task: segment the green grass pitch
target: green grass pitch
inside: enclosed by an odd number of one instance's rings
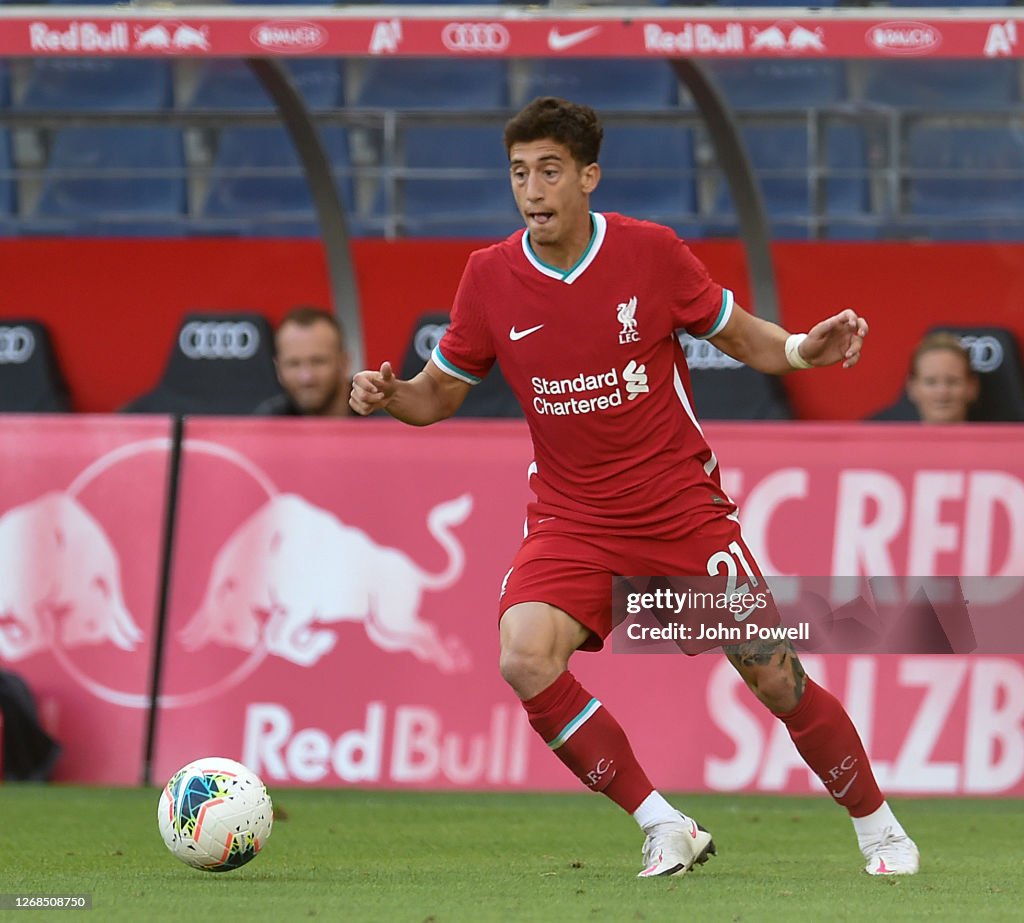
[[[213,874],[190,869],[168,854],[156,829],[157,790],[0,785],[0,893],[92,893],[93,910],[0,911],[2,919],[125,921],[378,921],[382,923],[678,921],[927,921],[1023,920],[1024,912],[1024,802],[1013,800],[894,799],[894,805],[922,850],[922,872],[913,878],[872,879],[864,873],[850,823],[826,798],[703,795],[675,796],[673,801],[703,822],[714,834],[720,855],[683,878],[637,881],[642,837],[631,820],[602,799],[586,793],[563,795],[272,790],[278,817],[266,851],[236,872]]]

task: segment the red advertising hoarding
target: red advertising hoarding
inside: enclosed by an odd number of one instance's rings
[[[437,12],[430,9],[383,5],[368,16],[366,10],[299,9],[286,15],[254,15],[251,10],[198,9],[189,11],[81,10],[80,15],[32,10],[11,9],[0,15],[0,55],[149,57],[314,56],[617,57],[765,58],[874,57],[928,56],[938,58],[1021,57],[1017,11],[1004,9],[982,12],[923,10],[913,16],[894,16],[890,10],[864,9],[822,10],[796,9],[776,17],[759,10],[745,15],[734,9],[669,11],[662,8],[573,12],[515,8]]]
[[[148,723],[171,434],[168,418],[52,417],[4,415],[0,436],[0,669],[15,671],[26,680],[38,700],[43,724],[64,749],[56,768],[56,779],[110,783],[138,782]]]
[[[521,534],[531,448],[523,423],[454,421],[417,431],[386,420],[326,421],[200,418],[185,421],[153,773],[157,781],[190,759],[214,753],[243,760],[273,785],[574,790],[578,784],[530,730],[515,697],[498,676],[496,612],[498,589]],[[165,418],[7,417],[0,446],[0,667],[24,675],[40,702],[44,725],[64,746],[57,779],[132,784],[142,776],[164,529],[170,425]],[[780,574],[963,575],[1015,585],[1024,583],[1024,472],[1018,427],[711,425],[707,429],[752,545],[766,571]],[[983,654],[830,654],[805,647],[801,656],[809,673],[842,697],[874,756],[880,781],[891,793],[1024,795],[1024,654],[1009,631],[1004,651],[988,637]],[[782,725],[764,711],[721,655],[627,654],[610,647],[574,658],[573,672],[621,719],[650,775],[666,790],[817,791]],[[669,716],[651,703],[682,702]]]

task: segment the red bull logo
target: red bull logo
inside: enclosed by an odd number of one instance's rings
[[[427,528],[447,554],[447,565],[437,573],[426,572],[401,550],[378,545],[359,529],[344,525],[335,515],[292,493],[273,496],[237,528],[217,554],[202,604],[178,636],[187,650],[196,650],[212,642],[252,653],[261,647],[268,653],[308,668],[334,649],[338,633],[328,626],[345,621],[361,622],[371,643],[387,651],[409,653],[447,673],[465,671],[470,657],[456,638],[442,638],[434,626],[418,617],[421,593],[450,588],[464,570],[464,552],[452,530],[466,519],[473,507],[469,494],[435,506],[428,515]]]
[[[121,587],[120,562],[108,536],[94,516],[71,493],[55,491],[9,510],[0,517],[0,565],[3,577],[0,587],[0,656],[12,663],[51,648],[55,650],[110,643],[123,650],[134,650],[143,634],[125,605]]]
[[[419,613],[422,595],[452,587],[463,573],[466,555],[454,531],[472,513],[473,499],[467,494],[436,504],[427,515],[426,529],[446,558],[436,571],[424,569],[402,550],[377,543],[362,530],[345,524],[333,513],[294,493],[279,493],[271,480],[244,455],[213,442],[185,439],[183,452],[193,466],[201,459],[227,468],[238,492],[247,488],[258,503],[214,553],[202,602],[184,624],[170,627],[165,651],[192,658],[188,688],[168,688],[158,698],[163,707],[184,708],[221,696],[250,677],[268,655],[301,667],[313,667],[336,648],[339,622],[361,623],[369,643],[386,652],[408,654],[448,675],[470,668],[470,656],[458,637],[446,637]],[[140,525],[105,504],[123,482],[131,483],[130,466],[166,461],[171,441],[162,437],[124,445],[92,462],[63,490],[53,490],[0,514],[0,660],[15,663],[37,656],[52,656],[80,686],[101,700],[128,708],[148,709],[149,646],[155,641],[155,615],[137,620],[124,599],[123,572],[140,548],[131,538]],[[209,648],[235,650],[246,655],[225,670],[222,657],[204,684],[202,662],[192,655]],[[156,547],[161,510],[142,525]],[[155,581],[149,585],[149,599],[155,606]]]

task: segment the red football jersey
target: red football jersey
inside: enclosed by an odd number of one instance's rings
[[[591,243],[577,264],[568,272],[543,264],[532,251],[525,230],[470,256],[454,302],[451,324],[431,357],[442,370],[469,383],[478,383],[496,359],[523,408],[532,433],[535,456],[530,482],[539,502],[530,505],[531,520],[556,517],[563,527],[575,524],[643,528],[666,535],[687,530],[686,521],[700,507],[731,505],[718,484],[717,464],[693,412],[688,369],[676,331],[684,330],[696,337],[709,337],[723,330],[733,308],[733,293],[712,281],[703,265],[669,228],[615,214],[594,214]]]

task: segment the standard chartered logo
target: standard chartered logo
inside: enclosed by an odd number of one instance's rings
[[[543,415],[566,416],[584,414],[605,410],[623,405],[625,391],[626,399],[632,401],[640,394],[649,392],[648,378],[645,366],[632,359],[621,372],[614,367],[603,373],[593,374],[581,373],[572,378],[552,379],[536,376],[530,380],[536,396],[533,401],[533,407],[536,413]]]
[[[623,378],[626,384],[626,388],[628,395],[628,400],[633,401],[640,393],[649,393],[648,378],[645,364],[638,364],[634,361],[630,361],[623,371]]]

